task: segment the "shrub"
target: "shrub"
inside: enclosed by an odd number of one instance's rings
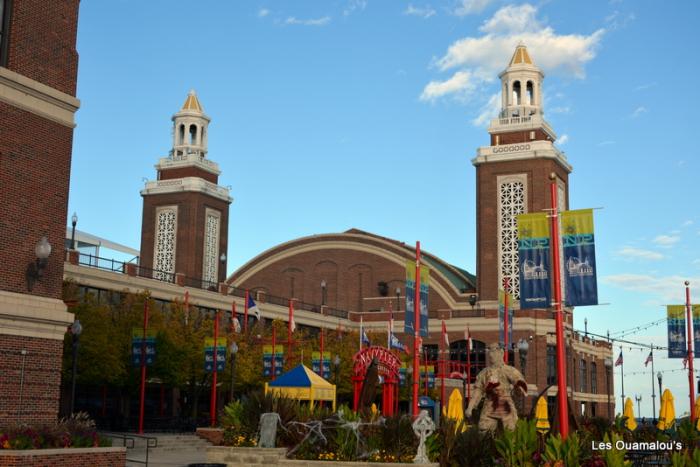
[[[43,425],[34,427],[27,425],[13,425],[0,428],[0,449],[14,449],[18,450],[35,449],[66,448],[97,447],[106,447],[111,446],[111,440],[99,435],[92,420],[84,413],[79,413],[63,419],[52,425]]]

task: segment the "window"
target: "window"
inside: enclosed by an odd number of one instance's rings
[[[6,66],[7,64],[10,20],[12,0],[0,0],[0,66]]]
[[[587,390],[587,363],[584,359],[580,359],[579,368],[580,372],[580,376],[579,380],[580,384],[580,392],[586,392]]]
[[[595,362],[591,362],[590,369],[590,392],[594,394],[598,394],[597,381],[597,365]]]
[[[556,350],[555,346],[551,345],[547,345],[547,357],[546,355],[547,363],[547,385],[556,384],[557,380],[556,373]]]

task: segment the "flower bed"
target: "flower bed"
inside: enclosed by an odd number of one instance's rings
[[[67,448],[110,447],[112,442],[108,439],[99,435],[92,420],[85,413],[80,413],[68,418],[64,419],[52,425],[31,426],[25,425],[13,425],[5,427],[0,426],[0,450],[21,450]]]

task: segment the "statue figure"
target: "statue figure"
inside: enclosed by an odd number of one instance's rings
[[[359,412],[368,412],[374,400],[376,395],[376,389],[379,383],[378,362],[376,358],[373,358],[366,371],[365,376],[360,393],[359,406]]]
[[[505,364],[503,360],[504,350],[497,344],[493,344],[488,347],[488,365],[477,376],[475,386],[472,397],[466,410],[466,417],[471,417],[473,411],[483,398],[485,399],[478,424],[480,430],[495,432],[499,419],[506,429],[514,430],[518,419],[516,408],[512,398],[512,391],[517,387],[525,396],[527,392],[527,385],[522,374],[515,368]]]

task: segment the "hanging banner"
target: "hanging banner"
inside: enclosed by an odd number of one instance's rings
[[[435,373],[433,365],[420,365],[420,378],[421,384],[420,382],[421,387],[425,384],[425,380],[427,377],[428,384],[428,388],[435,388]]]
[[[132,363],[134,367],[140,367],[142,362],[142,350],[145,350],[145,366],[150,366],[154,364],[156,353],[156,334],[154,330],[147,330],[145,342],[145,349],[143,345],[144,342],[143,337],[143,328],[132,328]]]
[[[520,309],[546,308],[551,306],[550,266],[550,236],[549,221],[546,213],[535,213],[517,215],[518,232],[519,260],[520,271],[519,275],[520,281]]]
[[[506,294],[503,290],[499,290],[498,295],[498,308],[499,330],[499,343],[503,346],[505,342],[504,338],[505,330],[505,298]],[[512,346],[513,342],[513,299],[512,295],[508,294],[508,341]]]
[[[331,363],[329,353],[324,353],[323,363],[324,369],[322,377],[327,380],[331,378]],[[314,351],[312,354],[312,371],[319,375],[320,375],[320,352]]]
[[[694,354],[696,358],[700,355],[700,305],[696,304],[691,306],[693,325],[694,349]]]
[[[216,344],[216,371],[220,372],[224,371],[226,362],[226,352],[227,346],[225,337],[218,337]],[[207,372],[214,372],[214,337],[210,338],[205,338],[204,349],[205,356],[204,365],[204,370]]]
[[[561,224],[566,295],[566,305],[571,306],[598,305],[593,217],[592,209],[581,210],[565,211],[561,213]]]
[[[272,345],[263,345],[263,376],[268,377],[272,376],[272,364],[273,362]],[[284,361],[284,349],[282,345],[276,345],[274,358],[275,368],[275,376],[279,376],[283,373]]]
[[[686,324],[685,305],[667,305],[667,312],[668,338],[668,358],[687,358],[686,333]]]
[[[414,303],[415,299],[416,265],[415,261],[406,261],[406,307],[404,323],[404,332],[410,335],[414,335],[414,316],[415,308]],[[428,266],[422,265],[420,272],[421,276],[420,293],[420,336],[428,337],[428,302],[430,278]]]

